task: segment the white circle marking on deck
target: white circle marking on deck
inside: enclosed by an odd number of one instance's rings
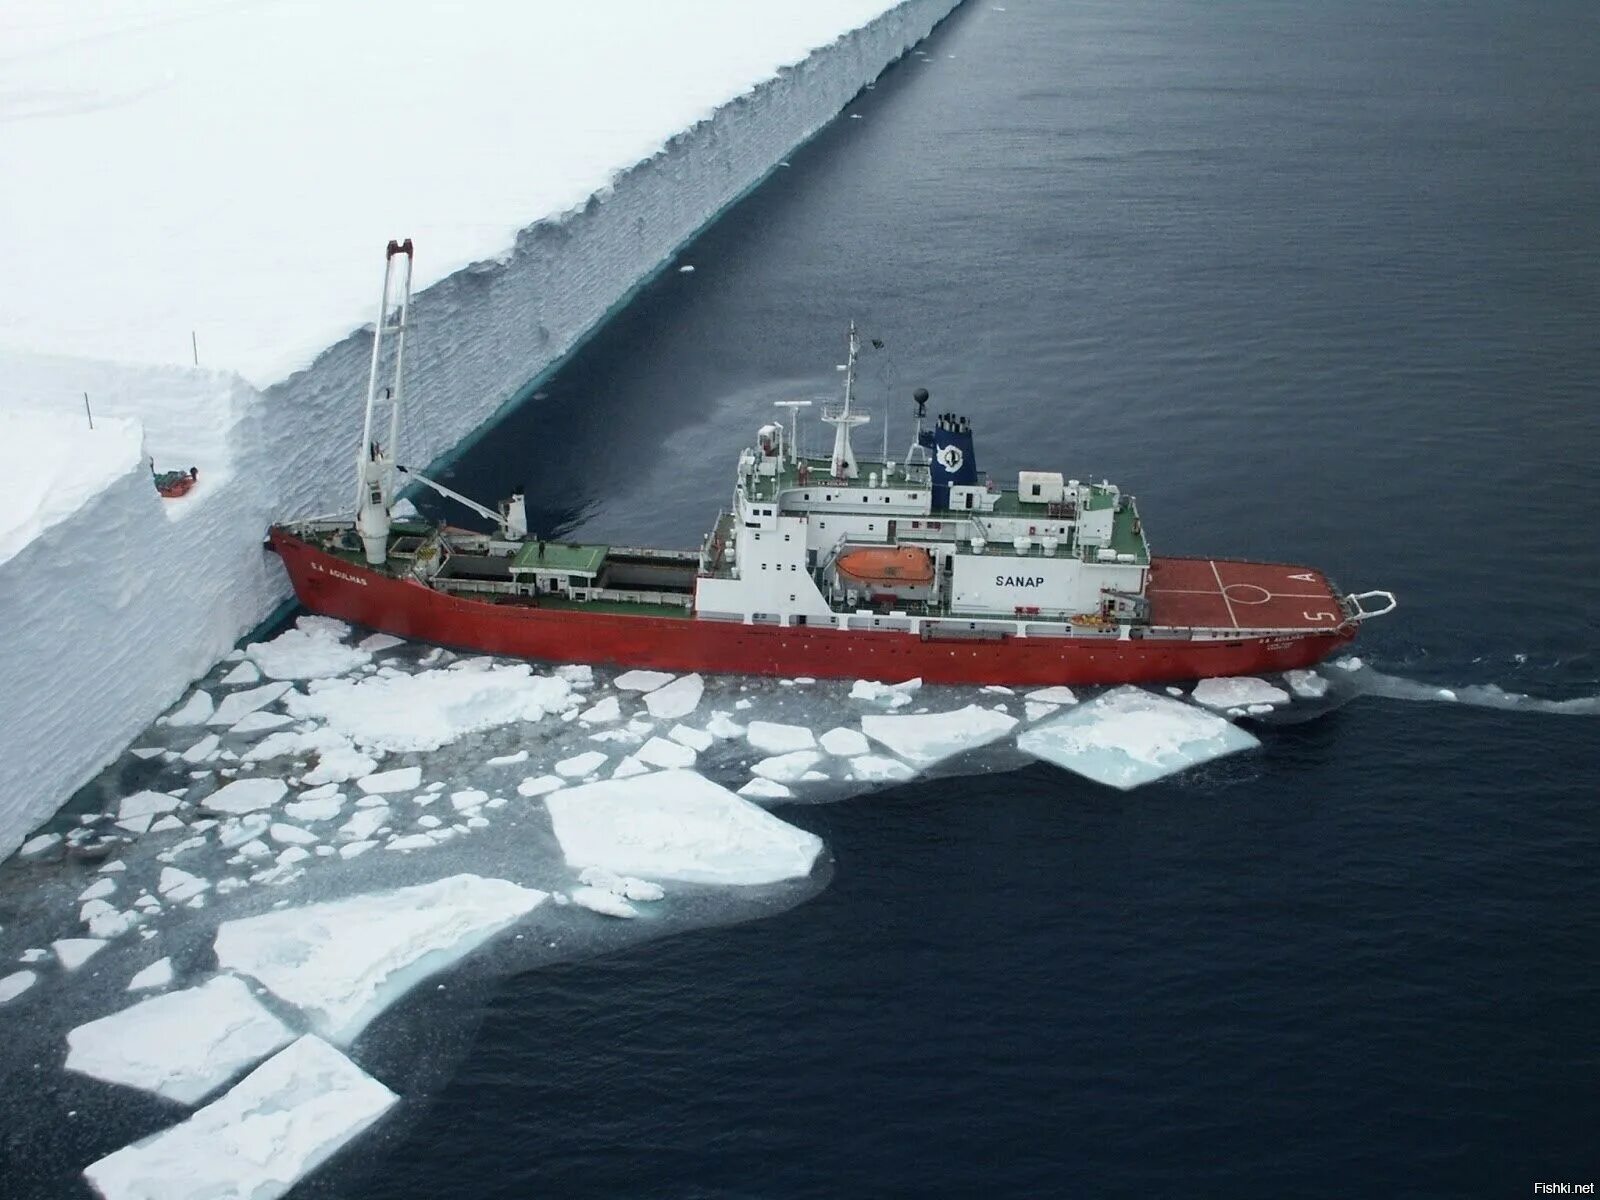
[[[1271,600],[1275,594],[1267,589],[1258,585],[1247,583],[1234,583],[1225,586],[1222,590],[1224,595],[1231,601],[1242,604],[1264,604]],[[1259,593],[1258,597],[1253,597],[1247,593]],[[1240,594],[1242,590],[1248,594]]]

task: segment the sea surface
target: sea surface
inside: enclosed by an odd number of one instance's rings
[[[982,470],[1061,469],[1135,491],[1157,551],[1285,558],[1323,566],[1348,588],[1391,588],[1402,608],[1365,632],[1358,652],[1420,699],[1366,696],[1312,722],[1262,731],[1264,749],[1123,795],[1046,767],[888,788],[833,805],[780,810],[827,840],[837,865],[829,888],[787,914],[506,980],[429,1101],[326,1173],[308,1193],[370,1197],[734,1197],[941,1196],[1515,1197],[1542,1181],[1600,1181],[1600,717],[1494,706],[1495,689],[1568,700],[1600,691],[1600,5],[1259,0],[970,3],[684,252],[524,407],[457,464],[450,483],[491,496],[525,480],[535,521],[600,540],[695,545],[731,492],[733,458],[780,400],[832,394],[848,318],[886,346],[863,357],[864,448],[909,443],[912,387],[973,418]]]
[[[1107,476],[1137,494],[1157,551],[1286,558],[1321,565],[1349,588],[1391,588],[1403,607],[1365,632],[1358,652],[1383,672],[1419,682],[1413,701],[1367,695],[1315,721],[1263,731],[1264,749],[1123,795],[1040,765],[1001,775],[915,783],[782,815],[824,836],[837,862],[829,888],[783,915],[505,980],[428,1101],[325,1173],[307,1193],[372,1197],[657,1197],[1012,1196],[1447,1197],[1532,1195],[1534,1181],[1600,1181],[1600,717],[1449,701],[1436,688],[1494,701],[1496,689],[1568,700],[1600,691],[1600,5],[1257,0],[1221,3],[971,3],[696,241],[511,418],[456,465],[450,483],[489,496],[526,481],[535,521],[595,538],[695,546],[732,489],[732,459],[779,400],[831,394],[849,318],[886,346],[863,357],[864,447],[910,442],[910,388],[973,418],[980,468]]]
[[[980,470],[1044,469],[1117,482],[1137,495],[1156,552],[1283,558],[1324,567],[1349,589],[1391,588],[1402,608],[1364,633],[1357,652],[1390,682],[1310,721],[1257,728],[1263,747],[1124,795],[1042,766],[907,784],[779,814],[825,838],[834,862],[827,887],[787,912],[517,974],[452,998],[425,989],[373,1025],[366,1064],[409,1100],[295,1194],[346,1198],[1054,1196],[1526,1197],[1536,1181],[1600,1182],[1600,714],[1600,384],[1600,6],[1587,2],[973,1],[713,226],[445,476],[483,499],[526,485],[535,526],[634,544],[696,545],[732,492],[734,458],[781,400],[835,395],[849,318],[885,347],[863,353],[858,450],[909,443],[912,387],[973,419]]]

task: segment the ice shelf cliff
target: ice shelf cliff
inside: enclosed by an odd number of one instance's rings
[[[414,316],[430,333],[412,348],[406,456],[421,464],[448,453],[571,348],[637,285],[954,8],[958,0],[793,0],[761,7],[725,0],[662,8],[632,0],[474,16],[413,0],[379,24],[320,20],[313,40],[291,10],[143,0],[103,16],[93,38],[78,38],[41,2],[12,7],[0,22],[24,79],[0,103],[0,146],[13,182],[0,242],[14,275],[0,308],[0,404],[8,414],[49,414],[6,426],[13,461],[40,472],[27,509],[0,527],[0,690],[9,712],[0,737],[0,857],[6,854],[288,593],[281,571],[259,545],[269,520],[342,508],[348,498],[351,438],[369,354],[371,257],[388,236],[413,235],[422,252]],[[151,487],[149,456],[160,469],[200,469],[194,493],[164,502]],[[88,392],[96,424],[77,425]]]

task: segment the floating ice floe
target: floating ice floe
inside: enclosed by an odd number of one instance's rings
[[[287,793],[288,786],[282,779],[266,778],[250,778],[232,781],[201,801],[202,806],[211,811],[234,814],[250,813],[270,808]]]
[[[572,700],[571,684],[558,677],[536,675],[526,663],[488,665],[474,670],[431,670],[412,675],[382,672],[359,680],[337,679],[309,694],[289,693],[284,703],[293,716],[325,721],[327,730],[373,752],[433,751],[466,735],[522,721],[536,721],[567,708]]]
[[[677,741],[653,736],[633,754],[632,758],[638,762],[661,768],[685,768],[693,766],[697,757],[697,752],[692,748]]]
[[[714,711],[706,726],[706,732],[717,740],[730,740],[743,737],[747,731],[747,727],[733,721],[727,713],[722,711]]]
[[[117,885],[116,880],[109,877],[102,877],[92,882],[77,896],[78,902],[83,902],[105,898],[115,892]]]
[[[316,679],[338,676],[370,662],[371,653],[343,643],[342,638],[349,628],[338,629],[340,623],[324,619],[301,617],[295,626],[269,641],[245,646],[246,654],[268,678],[279,680]]]
[[[586,886],[573,889],[570,894],[571,903],[600,914],[618,918],[637,918],[638,912],[626,899],[600,887]]]
[[[488,793],[477,789],[466,789],[451,793],[449,798],[452,808],[458,812],[475,810],[487,802],[489,798]]]
[[[63,969],[69,972],[77,970],[107,944],[105,940],[96,938],[70,938],[56,940],[50,945]]]
[[[835,727],[822,734],[818,740],[823,750],[836,757],[851,757],[868,753],[870,749],[868,739],[859,731],[845,727]]]
[[[922,679],[916,678],[891,685],[865,680],[856,680],[849,694],[849,699],[860,700],[893,708],[897,708],[910,704],[912,700],[912,694],[922,686]]]
[[[822,754],[813,750],[796,750],[788,753],[767,757],[754,764],[751,769],[755,776],[779,783],[789,783],[798,782],[806,778],[822,760]]]
[[[530,776],[525,778],[518,784],[517,791],[519,795],[526,797],[535,797],[546,794],[566,786],[566,780],[556,775],[547,774],[540,776]]]
[[[283,813],[295,821],[314,822],[332,819],[341,812],[344,800],[343,795],[336,791],[332,795],[315,797],[311,797],[304,793],[300,799],[283,805]]]
[[[85,1169],[84,1176],[104,1200],[199,1200],[277,1200],[386,1112],[399,1098],[322,1040],[309,1034],[292,1043],[239,1082],[232,1090],[179,1124],[101,1158]]]
[[[1025,694],[1025,700],[1052,705],[1071,705],[1077,703],[1077,697],[1070,687],[1062,686],[1053,686],[1035,690]]]
[[[608,696],[581,712],[578,717],[579,722],[586,725],[612,723],[621,720],[620,702],[616,696]]]
[[[757,799],[793,799],[794,793],[790,787],[767,778],[755,777],[739,788],[737,794]]]
[[[717,884],[760,884],[807,876],[823,848],[820,838],[788,824],[693,771],[670,770],[628,780],[602,781],[554,792],[545,799],[567,863],[575,867],[602,867],[619,874]]]
[[[121,799],[118,805],[117,815],[119,819],[134,819],[142,817],[152,817],[169,812],[176,808],[180,802],[178,798],[166,793],[146,790],[135,793]]]
[[[539,905],[548,894],[505,881],[461,874],[427,884],[300,907],[292,907],[221,924],[214,943],[219,966],[255,978],[282,1000],[302,1008],[319,1034],[337,1043],[347,1043],[387,1006],[421,980],[460,960],[494,935]]]
[[[0,1004],[6,1003],[21,995],[34,985],[38,977],[35,971],[24,969],[12,973],[0,978]]]
[[[604,868],[590,867],[583,870],[580,875],[580,883],[603,889],[631,901],[654,902],[664,898],[665,892],[658,884],[630,876],[621,876]]]
[[[248,660],[241,661],[219,681],[220,685],[229,687],[242,686],[258,683],[262,677],[254,663]]]
[[[418,789],[421,783],[421,767],[411,766],[379,773],[371,774],[357,780],[356,785],[365,795],[380,795]]]
[[[1315,699],[1326,695],[1329,688],[1329,681],[1313,670],[1292,670],[1284,673],[1285,680],[1294,694],[1303,698]]]
[[[150,997],[114,1014],[81,1025],[68,1033],[66,1069],[110,1082],[136,1087],[185,1104],[193,1104],[245,1069],[294,1040],[294,1033],[260,1004],[241,980],[222,974],[197,987]]]
[[[683,724],[677,724],[669,731],[668,738],[698,753],[703,752],[711,747],[716,740],[712,734]]]
[[[662,720],[676,720],[688,715],[698,707],[704,692],[704,682],[700,674],[690,674],[678,678],[660,688],[649,691],[645,697],[645,704],[652,716]]]
[[[484,765],[493,767],[515,765],[527,761],[529,754],[525,749],[509,754],[491,757],[485,761]]]
[[[357,643],[357,648],[369,654],[375,654],[404,644],[404,639],[385,633],[372,633]]]
[[[19,857],[25,860],[40,858],[56,850],[63,842],[62,835],[55,833],[43,833],[35,836],[24,842],[18,851]]]
[[[862,718],[862,729],[867,736],[916,766],[926,768],[946,759],[1004,738],[1018,724],[1017,719],[1006,714],[976,705],[951,712],[901,716],[867,715]]]
[[[674,678],[673,674],[648,670],[630,670],[617,677],[614,682],[614,686],[623,691],[650,692],[667,684]]]
[[[1031,723],[1056,713],[1061,706],[1056,704],[1029,700],[1025,702],[1025,719]]]
[[[182,706],[165,718],[165,723],[170,726],[187,726],[203,724],[211,715],[214,709],[214,704],[211,695],[203,690],[196,690]]]
[[[1192,697],[1195,702],[1214,709],[1225,709],[1253,705],[1274,705],[1288,702],[1290,698],[1288,693],[1258,678],[1243,676],[1203,679],[1194,686]]]
[[[775,755],[812,749],[816,743],[811,730],[807,727],[756,720],[749,723],[746,733],[746,737],[751,747],[765,754]]]
[[[126,991],[136,991],[157,989],[169,986],[173,980],[174,972],[170,957],[164,957],[135,973],[127,985]]]
[[[268,835],[271,840],[281,845],[312,845],[319,841],[318,836],[298,826],[283,822],[278,822],[269,826]]]
[[[391,810],[387,805],[379,804],[375,806],[358,809],[352,816],[338,831],[341,839],[348,841],[363,841],[371,838],[390,820]]]
[[[849,759],[849,777],[854,780],[872,782],[903,782],[914,777],[915,771],[903,761],[885,756],[866,754]]]
[[[553,765],[557,775],[570,779],[584,777],[598,770],[607,760],[609,756],[601,751],[588,751],[560,760]]]
[[[214,733],[205,736],[181,753],[182,761],[192,764],[202,763],[214,755],[220,745],[220,737]]]
[[[209,889],[210,882],[179,868],[169,866],[162,869],[156,891],[169,903],[181,903],[191,899]]]
[[[229,728],[229,734],[237,736],[246,736],[281,728],[292,723],[294,719],[286,714],[257,711],[251,711]]]
[[[1197,707],[1131,687],[1123,687],[1104,694],[1047,723],[1029,729],[1017,738],[1022,750],[1095,781],[1125,790],[1213,759],[1259,745],[1258,739],[1222,718]]]
[[[218,704],[214,713],[205,723],[212,726],[234,726],[244,718],[282,697],[293,686],[287,682],[275,682],[228,695]],[[246,663],[235,670],[241,670],[250,664]]]

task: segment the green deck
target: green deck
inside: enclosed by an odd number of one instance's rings
[[[569,574],[593,576],[597,574],[610,548],[604,545],[586,545],[549,542],[529,542],[521,547],[512,559],[509,570],[513,573],[543,571]]]

